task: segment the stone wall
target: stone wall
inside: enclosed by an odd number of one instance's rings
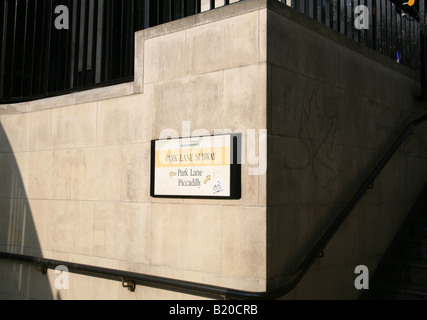
[[[24,103],[0,106],[0,250],[186,280],[251,291],[262,291],[279,286],[290,275],[406,124],[426,109],[415,100],[420,88],[417,74],[344,37],[274,0],[248,0],[136,33],[135,59],[135,78],[133,82]],[[420,128],[404,145],[326,249],[324,258],[318,260],[300,284],[285,298],[294,299],[326,298],[354,299],[361,293],[354,288],[355,266],[362,264],[373,270],[426,180],[426,128]],[[150,197],[150,142],[164,135],[195,136],[239,131],[243,135],[242,198],[238,200],[163,199]],[[181,293],[137,287],[134,294],[122,288],[122,283],[70,274],[69,290],[55,289],[56,274],[51,271],[44,277],[31,265],[0,261],[0,298],[70,299],[179,299],[195,298]]]
[[[268,105],[268,168],[267,181],[268,227],[267,271],[270,289],[280,285],[293,273],[332,221],[339,213],[368,176],[376,164],[411,120],[426,112],[426,104],[416,100],[420,93],[419,74],[381,55],[286,7],[271,1],[267,17]],[[317,260],[305,278],[287,297],[293,299],[355,299],[362,293],[354,288],[356,265],[367,265],[372,275],[379,260],[426,182],[427,123],[407,140],[338,232],[324,251],[325,257]]]
[[[180,136],[197,135],[201,133],[241,132],[244,138],[253,133],[257,143],[252,158],[258,157],[258,142],[266,149],[266,41],[265,37],[266,9],[262,1],[247,1],[136,33],[135,82],[14,105],[1,105],[1,135],[0,250],[118,269],[254,291],[265,291],[266,284],[266,172],[259,172],[255,161],[242,165],[242,198],[238,200],[218,200],[162,199],[150,197],[150,148],[152,139],[158,139],[164,130],[172,130]],[[51,270],[45,280],[35,272],[31,276],[9,270],[10,262],[1,260],[3,282],[13,276],[19,282],[29,277],[23,285],[11,288],[0,286],[0,294],[5,297],[75,299],[129,299],[190,298],[184,294],[138,287],[133,295],[121,287],[121,283],[70,274],[69,290],[58,290],[53,286],[56,276]],[[20,199],[24,211],[15,209],[15,203]],[[38,282],[46,283],[38,290],[30,290]],[[14,189],[15,179],[20,186],[19,193]],[[14,228],[19,229],[19,237],[13,237]],[[24,215],[21,219],[15,219],[16,214]],[[28,268],[25,264],[16,268]]]

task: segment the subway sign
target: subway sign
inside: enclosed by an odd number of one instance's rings
[[[160,140],[153,140],[151,146],[151,171],[150,192],[152,197],[187,198],[241,199],[241,165],[240,161],[241,143],[241,134],[227,134],[220,135]]]

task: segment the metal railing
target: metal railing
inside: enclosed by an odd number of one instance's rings
[[[134,32],[200,12],[200,0],[161,0],[157,1],[139,0],[1,0],[0,5],[0,103],[25,101],[101,86],[133,80],[134,68]],[[56,27],[55,21],[63,22],[63,15],[68,18],[68,29]],[[66,7],[67,12],[61,11],[55,12],[58,6]]]
[[[336,218],[318,241],[291,277],[281,286],[272,290],[264,292],[253,292],[233,289],[181,280],[155,276],[119,270],[62,261],[54,260],[31,256],[4,252],[0,252],[0,259],[5,259],[33,263],[42,273],[46,274],[48,269],[54,269],[60,265],[65,265],[69,272],[112,280],[122,281],[122,286],[134,291],[137,285],[147,286],[167,290],[214,298],[225,299],[241,299],[245,300],[254,299],[276,299],[284,296],[297,286],[297,285],[306,274],[317,259],[324,256],[324,251],[330,241],[362,198],[367,191],[372,187],[374,182],[384,168],[408,136],[412,134],[415,128],[427,121],[427,113],[408,124],[396,140],[370,173],[366,179],[340,212]]]
[[[331,0],[327,1],[323,0],[281,0],[281,2],[286,3],[296,10],[322,23],[340,33],[379,52],[400,63],[406,65],[415,70],[419,70],[420,64],[420,17],[425,11],[424,0],[418,1],[413,7],[403,4],[409,1],[401,0]],[[368,29],[358,29],[355,25],[355,20],[358,15],[355,11],[356,7],[364,4],[368,9]]]
[[[416,0],[413,6],[408,6],[408,0],[279,0],[298,11],[320,22],[351,39],[381,53],[389,58],[420,72],[421,88],[420,97],[427,101],[427,23],[426,18],[427,0]],[[355,25],[355,20],[358,16],[356,6],[364,5],[368,10],[368,29],[358,29]]]
[[[134,32],[140,30],[201,12],[202,6],[208,10],[235,2],[227,0],[124,0],[2,0],[0,6],[0,103],[20,102],[133,80],[134,70]],[[344,35],[377,51],[415,70],[420,70],[424,89],[427,85],[425,80],[427,71],[425,16],[426,8],[425,0],[417,0],[414,7],[404,6],[405,0],[279,0],[282,2]],[[354,9],[357,5],[365,5],[369,10],[369,29],[357,30],[354,25],[355,15]],[[56,29],[54,21],[59,17],[54,11],[59,4],[67,7],[69,16],[69,30]]]

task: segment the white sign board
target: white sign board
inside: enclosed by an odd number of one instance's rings
[[[217,136],[195,137],[152,141],[151,164],[151,197],[168,197],[221,198],[236,199],[240,198],[241,177],[239,159],[240,135],[215,135]]]

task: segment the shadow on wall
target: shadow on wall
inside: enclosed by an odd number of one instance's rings
[[[25,183],[25,172],[28,172],[28,153],[20,153],[14,154],[6,134],[0,121],[0,251],[42,257],[41,247],[36,228],[35,220],[46,220],[42,217],[33,217],[32,207],[40,207],[40,203],[35,202],[30,204],[26,194]],[[47,276],[36,270],[36,266],[32,264],[0,259],[0,299],[53,299],[53,294]],[[41,214],[47,217],[47,211],[40,210]]]

